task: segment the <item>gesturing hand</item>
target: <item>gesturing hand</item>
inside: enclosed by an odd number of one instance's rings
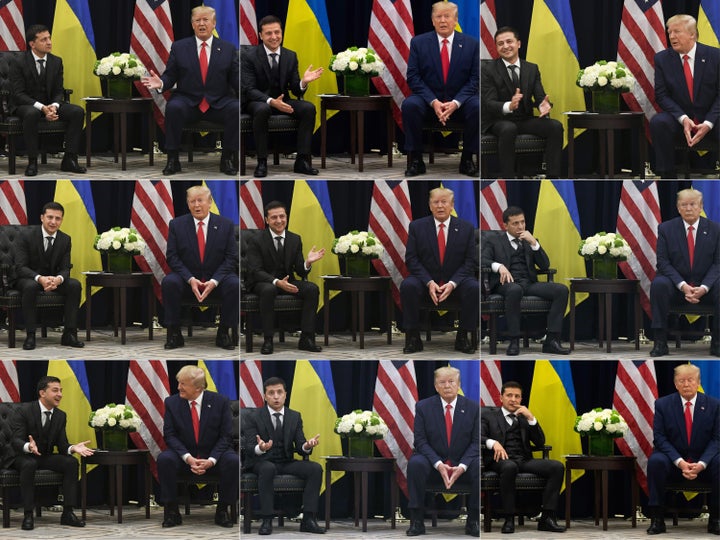
[[[259,435],[256,435],[257,444],[259,448],[262,452],[266,452],[272,448],[273,444],[272,438],[266,442],[261,439]]]

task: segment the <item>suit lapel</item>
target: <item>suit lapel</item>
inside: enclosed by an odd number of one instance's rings
[[[510,95],[514,94],[514,90],[511,78],[507,69],[502,59],[498,58],[495,62],[497,73]]]

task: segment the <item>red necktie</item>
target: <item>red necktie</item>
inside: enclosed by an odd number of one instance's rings
[[[198,222],[197,235],[198,246],[199,252],[200,260],[202,263],[204,258],[205,244],[205,238],[202,227],[204,224],[202,221]]]
[[[686,82],[691,102],[693,101],[693,77],[688,60],[690,56],[686,55],[683,55],[683,69]]]
[[[208,43],[204,42],[201,45],[199,56],[199,60],[201,76],[203,84],[205,84],[207,75],[208,67],[208,60],[206,48]],[[204,96],[199,105],[199,109],[204,113],[211,107]]]
[[[444,84],[447,80],[449,68],[449,54],[447,44],[448,46],[448,40],[444,38],[442,42],[441,55],[441,62],[443,77]]]
[[[197,405],[196,401],[191,401],[191,417],[194,434],[196,444],[199,442],[199,418],[196,406]]]
[[[693,264],[695,244],[693,234],[694,227],[689,225],[687,236],[687,242],[689,258],[690,268],[692,268]]]
[[[691,407],[691,402],[685,402],[685,412],[684,410],[686,432],[687,434],[688,445],[690,444],[692,429],[692,419],[690,407]]]
[[[444,229],[445,226],[442,222],[439,226],[439,231],[437,236],[439,255],[441,265],[443,262],[446,249],[446,245]]]
[[[445,419],[445,423],[448,446],[450,446],[452,427],[452,420],[451,411],[452,407],[451,403],[446,405]]]

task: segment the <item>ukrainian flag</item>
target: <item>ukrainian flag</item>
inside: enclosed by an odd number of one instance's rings
[[[543,87],[554,105],[550,115],[564,124],[564,142],[567,143],[567,122],[563,111],[585,110],[585,101],[583,91],[575,83],[580,67],[578,61],[578,50],[569,0],[535,0],[533,7],[526,60],[538,64],[543,80]]]
[[[720,221],[720,183],[716,180],[693,180],[692,185],[693,188],[701,192],[703,196],[703,215],[709,219],[716,222]]]
[[[71,259],[72,265],[70,276],[78,280],[83,288],[81,304],[85,301],[84,287],[86,282],[81,272],[102,270],[101,253],[93,248],[94,241],[97,234],[96,218],[90,182],[86,180],[57,180],[56,184],[54,200],[64,206],[64,216],[62,226],[62,231],[72,237]],[[93,288],[94,294],[100,288]]]
[[[92,73],[96,59],[94,35],[88,0],[57,0],[55,10],[52,32],[54,54],[64,59],[64,88],[72,89],[71,102],[84,107],[83,96],[101,96],[100,79]]]
[[[465,220],[473,224],[477,229],[479,220],[473,181],[459,180],[445,180],[440,185],[453,191],[454,195],[454,208],[452,215]]]
[[[61,380],[61,384],[63,396],[60,407],[67,415],[66,435],[70,444],[74,444],[87,441],[86,446],[90,448],[97,448],[96,434],[95,429],[89,426],[88,422],[92,409],[90,403],[90,388],[83,360],[50,360],[48,364],[47,375],[57,377]],[[64,453],[67,449],[58,449],[59,453]],[[72,454],[79,459],[79,454]]]
[[[472,400],[479,403],[480,399],[480,363],[475,359],[470,361],[454,361],[450,365],[460,370],[460,384],[461,388],[459,393]]]
[[[479,39],[479,4],[478,0],[454,0],[454,2],[458,7],[458,24],[455,29],[469,35],[473,36],[477,39]]]
[[[338,94],[336,74],[328,70],[329,61],[332,55],[330,27],[324,0],[289,0],[283,46],[296,52],[298,57],[300,79],[310,65],[314,69],[322,67],[326,69],[322,77],[310,84],[304,96],[305,100],[314,103],[317,112],[314,131],[320,127],[320,94]],[[329,111],[326,118],[329,118],[338,111]]]
[[[575,393],[570,364],[567,360],[550,361],[546,360],[536,360],[533,375],[530,401],[528,407],[540,424],[545,434],[546,444],[552,446],[550,453],[550,458],[566,463],[563,456],[570,454],[582,454],[580,434],[574,431],[574,423],[577,418]],[[580,470],[572,470],[572,482],[585,473]]]
[[[198,367],[202,368],[206,373],[206,377],[208,385],[208,390],[217,392],[225,396],[231,400],[238,400],[236,377],[231,360],[198,360]]]
[[[720,3],[716,0],[702,0],[699,7],[698,24],[698,41],[711,46],[720,47]]]
[[[701,376],[701,384],[700,391],[708,395],[716,398],[720,398],[720,362],[713,360],[696,360],[691,363],[700,368]]]
[[[211,192],[213,200],[211,207],[211,212],[221,215],[230,219],[236,224],[239,224],[238,186],[236,181],[232,180],[209,180],[203,181],[203,185],[209,188]]]
[[[321,456],[333,455],[338,456],[342,455],[342,448],[340,436],[334,432],[335,422],[338,416],[335,394],[330,362],[326,360],[296,360],[290,406],[302,415],[304,433],[307,440],[319,434],[319,444],[310,456],[310,460],[319,463],[323,468],[324,479],[325,461]],[[338,481],[345,473],[338,471],[332,473],[332,482]],[[321,494],[324,488],[324,484],[321,488]]]
[[[540,188],[533,234],[537,238],[548,255],[551,267],[558,269],[553,281],[566,285],[569,278],[586,276],[586,269],[583,257],[577,254],[577,249],[581,241],[579,213],[577,207],[573,181],[560,181],[542,180]],[[577,294],[576,303],[578,304],[588,297],[587,293]]]
[[[214,34],[222,39],[230,42],[234,44],[237,49],[239,45],[238,14],[236,11],[233,0],[204,0],[204,5],[215,8],[216,14],[216,26]]]
[[[323,275],[340,275],[338,256],[330,251],[335,239],[332,210],[326,180],[307,181],[298,179],[294,184],[288,228],[301,236],[304,250],[304,258],[313,246],[318,250],[322,248],[326,250],[324,257],[313,265],[308,280],[318,285],[320,292],[318,311],[323,307]],[[331,293],[330,298],[336,295],[336,291]]]

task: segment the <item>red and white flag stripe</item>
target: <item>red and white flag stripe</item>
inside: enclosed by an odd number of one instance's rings
[[[240,45],[258,45],[258,36],[256,22],[255,0],[240,0]]]
[[[506,183],[505,180],[494,180],[492,181],[483,181],[481,185],[480,198],[480,216],[481,230],[502,230],[502,214],[507,207]]]
[[[0,51],[21,51],[26,49],[25,32],[25,26],[23,16],[23,9],[22,0],[5,0],[0,2]]]
[[[0,402],[20,402],[19,385],[16,364],[16,360],[2,360],[0,363]]]
[[[262,182],[259,180],[250,180],[241,183],[240,190],[240,229],[262,229],[265,227],[264,220],[264,210],[262,198]]]
[[[481,366],[480,402],[481,406],[501,406],[501,400],[500,400],[502,384],[501,367],[501,361],[497,360],[488,361],[483,359]]]
[[[24,192],[24,180],[8,180],[0,183],[0,225],[12,224],[27,225],[28,223],[27,219],[26,200]]]
[[[241,408],[252,407],[261,407],[264,401],[263,394],[262,366],[260,360],[246,360],[240,362],[240,404]]]
[[[498,55],[494,40],[494,36],[497,30],[495,0],[484,0],[480,6],[480,32],[481,36],[480,49],[480,55],[481,59],[490,59],[497,58]]]

